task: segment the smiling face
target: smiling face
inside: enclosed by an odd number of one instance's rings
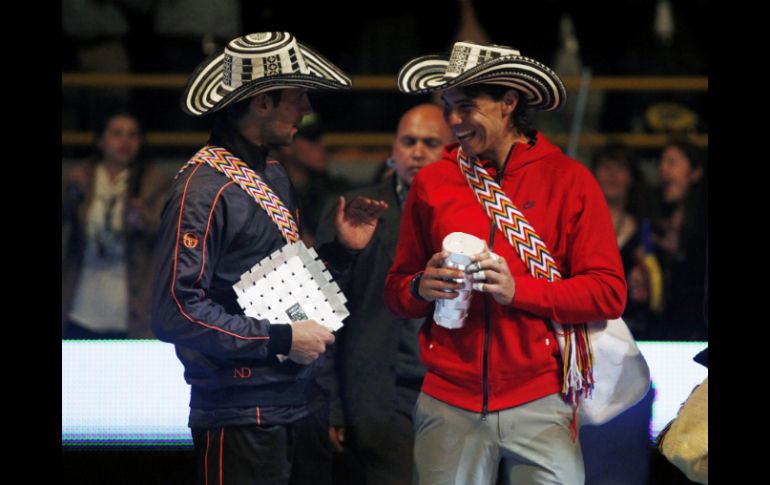
[[[516,132],[511,126],[511,116],[518,100],[518,94],[513,90],[508,90],[498,102],[484,92],[472,98],[467,95],[459,88],[451,88],[443,93],[442,98],[444,105],[444,115],[446,120],[465,152],[483,159],[499,161],[505,156],[512,140],[517,137]]]
[[[441,109],[433,105],[420,105],[410,110],[402,116],[393,145],[391,158],[394,163],[394,168],[400,178],[410,186],[418,171],[426,165],[440,159],[441,151],[444,145],[451,141],[451,132],[443,118]]]
[[[137,121],[132,116],[124,115],[118,115],[111,118],[107,124],[97,143],[97,147],[101,150],[103,157],[106,162],[125,167],[129,165],[137,155],[139,151],[141,143],[141,138],[140,129]]]

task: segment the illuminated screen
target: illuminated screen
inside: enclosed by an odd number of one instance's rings
[[[708,375],[708,369],[693,361],[693,357],[708,346],[708,342],[637,342],[640,349],[648,364],[655,393],[653,408],[651,428],[651,434],[654,439],[672,419],[676,417],[681,405],[691,393],[694,387],[702,382]]]
[[[192,439],[187,423],[190,389],[183,376],[183,366],[176,356],[173,346],[159,341],[137,340],[99,341],[62,341],[62,444],[67,445],[109,445],[192,446]]]
[[[192,441],[187,422],[189,407],[189,387],[183,379],[183,368],[176,356],[172,345],[157,341],[139,340],[117,340],[113,341],[62,341],[62,443],[66,446],[171,446],[192,447]],[[639,346],[649,365],[656,393],[653,408],[652,435],[656,436],[675,415],[691,390],[707,376],[707,369],[692,361],[692,357],[708,345],[704,342],[638,342]]]

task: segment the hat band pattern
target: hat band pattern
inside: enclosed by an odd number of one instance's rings
[[[461,46],[453,49],[445,72],[444,77],[454,77],[460,74],[465,70],[471,50],[471,48],[466,46]]]
[[[293,46],[285,51],[265,56],[259,59],[235,57],[225,52],[223,63],[222,82],[224,89],[229,90],[236,89],[249,82],[258,79],[285,74],[309,74],[310,70],[302,68],[297,51]]]
[[[477,66],[498,58],[505,56],[518,55],[518,51],[507,49],[485,49],[473,48],[467,45],[461,45],[464,43],[458,43],[453,49],[444,76],[445,78],[450,79],[455,77]],[[474,50],[479,51],[474,55]]]

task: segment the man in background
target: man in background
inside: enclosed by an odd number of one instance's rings
[[[278,147],[277,155],[282,164],[286,169],[296,190],[300,210],[302,215],[303,229],[302,238],[308,245],[312,245],[317,231],[323,208],[336,201],[341,194],[352,189],[352,184],[345,178],[332,175],[329,170],[329,160],[327,148],[323,138],[325,131],[317,114],[313,113],[305,116],[299,125],[293,141],[290,145]]]
[[[344,289],[351,314],[339,335],[335,358],[335,370],[339,383],[339,400],[333,401],[330,434],[338,452],[344,447],[351,450],[359,466],[356,472],[362,475],[351,479],[352,483],[379,484],[410,484],[412,480],[412,459],[413,437],[412,411],[421,386],[424,370],[419,354],[417,335],[423,319],[403,319],[395,316],[385,308],[383,297],[385,276],[395,254],[403,206],[413,178],[420,169],[440,158],[442,146],[450,142],[452,135],[439,107],[431,104],[422,104],[407,111],[400,120],[389,163],[395,172],[380,184],[346,193],[344,197],[350,201],[360,196],[387,202],[388,208],[380,217],[374,236],[353,264],[348,287]],[[336,235],[333,222],[334,211],[327,207],[318,229],[317,244],[333,241]]]

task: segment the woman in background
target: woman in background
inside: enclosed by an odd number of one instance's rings
[[[150,323],[150,304],[152,280],[152,253],[162,202],[169,180],[142,156],[142,132],[137,118],[127,112],[118,112],[107,117],[96,132],[97,157],[73,168],[64,176],[62,198],[63,250],[62,257],[62,338],[67,339],[119,338],[151,338]]]
[[[666,293],[664,316],[665,340],[707,340],[704,323],[704,297],[707,226],[706,155],[686,141],[675,140],[668,143],[662,150],[659,163],[659,173],[661,185],[661,211],[656,220],[653,237],[657,254],[663,268]]]

